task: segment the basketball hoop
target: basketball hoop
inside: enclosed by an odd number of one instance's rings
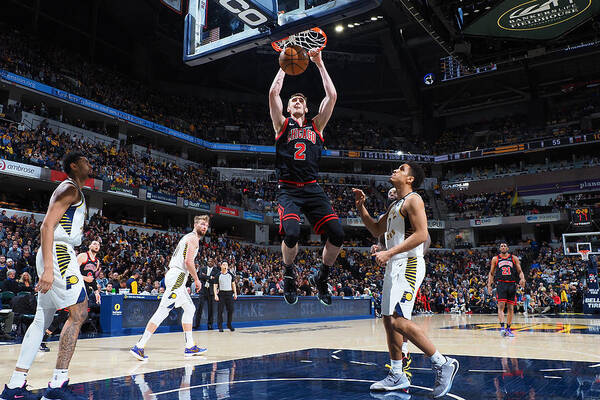
[[[579,250],[579,252],[581,255],[583,261],[588,261],[589,257],[589,254],[590,250]]]
[[[296,45],[301,47],[307,51],[314,49],[321,51],[324,49],[327,43],[327,36],[324,31],[317,27],[291,35],[278,41],[272,42],[272,48],[278,52],[282,51],[289,45]]]

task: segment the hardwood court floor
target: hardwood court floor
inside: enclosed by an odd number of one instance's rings
[[[184,337],[182,333],[166,333],[153,335],[146,347],[147,361],[139,362],[129,354],[128,349],[135,344],[139,336],[129,336],[83,339],[79,341],[70,368],[71,384],[136,375],[178,368],[308,349],[351,350],[362,350],[370,352],[380,352],[377,357],[385,361],[387,348],[381,318],[330,322],[324,322],[244,328],[237,328],[235,332],[197,331],[193,333],[197,344],[208,349],[205,357],[183,358]],[[582,318],[577,316],[555,317],[530,317],[516,316],[513,324],[516,338],[499,337],[496,315],[435,315],[430,316],[415,316],[413,320],[422,326],[443,354],[465,356],[570,361],[581,361],[600,365],[600,318]],[[34,388],[45,388],[54,368],[58,342],[50,342],[51,353],[38,353],[27,382]],[[0,384],[6,382],[11,375],[21,345],[2,345],[0,351]],[[494,361],[488,369],[497,370],[501,363]],[[410,350],[418,357],[419,350],[410,344]],[[600,374],[600,368],[593,369]]]

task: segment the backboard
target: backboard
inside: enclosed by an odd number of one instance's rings
[[[562,235],[564,254],[568,256],[582,256],[578,251],[584,250],[588,250],[590,255],[600,255],[600,232],[582,232],[580,233],[566,233]]]
[[[185,18],[183,56],[184,62],[191,66],[205,63],[279,40],[288,36],[317,26],[321,26],[366,12],[379,6],[382,0],[189,0],[188,13]]]

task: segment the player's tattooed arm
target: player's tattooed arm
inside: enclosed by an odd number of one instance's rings
[[[285,117],[283,115],[283,104],[281,99],[280,94],[285,76],[284,70],[279,69],[270,88],[269,93],[269,104],[270,114],[272,121],[274,130],[276,135],[280,132],[282,128],[285,121]]]

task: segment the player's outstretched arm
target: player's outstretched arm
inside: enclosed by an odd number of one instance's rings
[[[269,92],[269,102],[270,114],[275,132],[276,136],[281,130],[285,121],[285,117],[283,115],[283,104],[281,99],[280,94],[285,76],[285,72],[280,68],[271,86]]]
[[[326,95],[320,105],[318,115],[313,120],[317,129],[322,133],[332,115],[337,98],[337,91],[324,65],[320,51],[313,49],[309,51],[310,58],[318,68],[321,76]]]
[[[351,188],[355,196],[355,205],[361,219],[365,225],[365,226],[374,237],[378,238],[385,232],[387,224],[387,213],[377,221],[370,215],[364,204],[366,196],[362,190],[355,188]]]

